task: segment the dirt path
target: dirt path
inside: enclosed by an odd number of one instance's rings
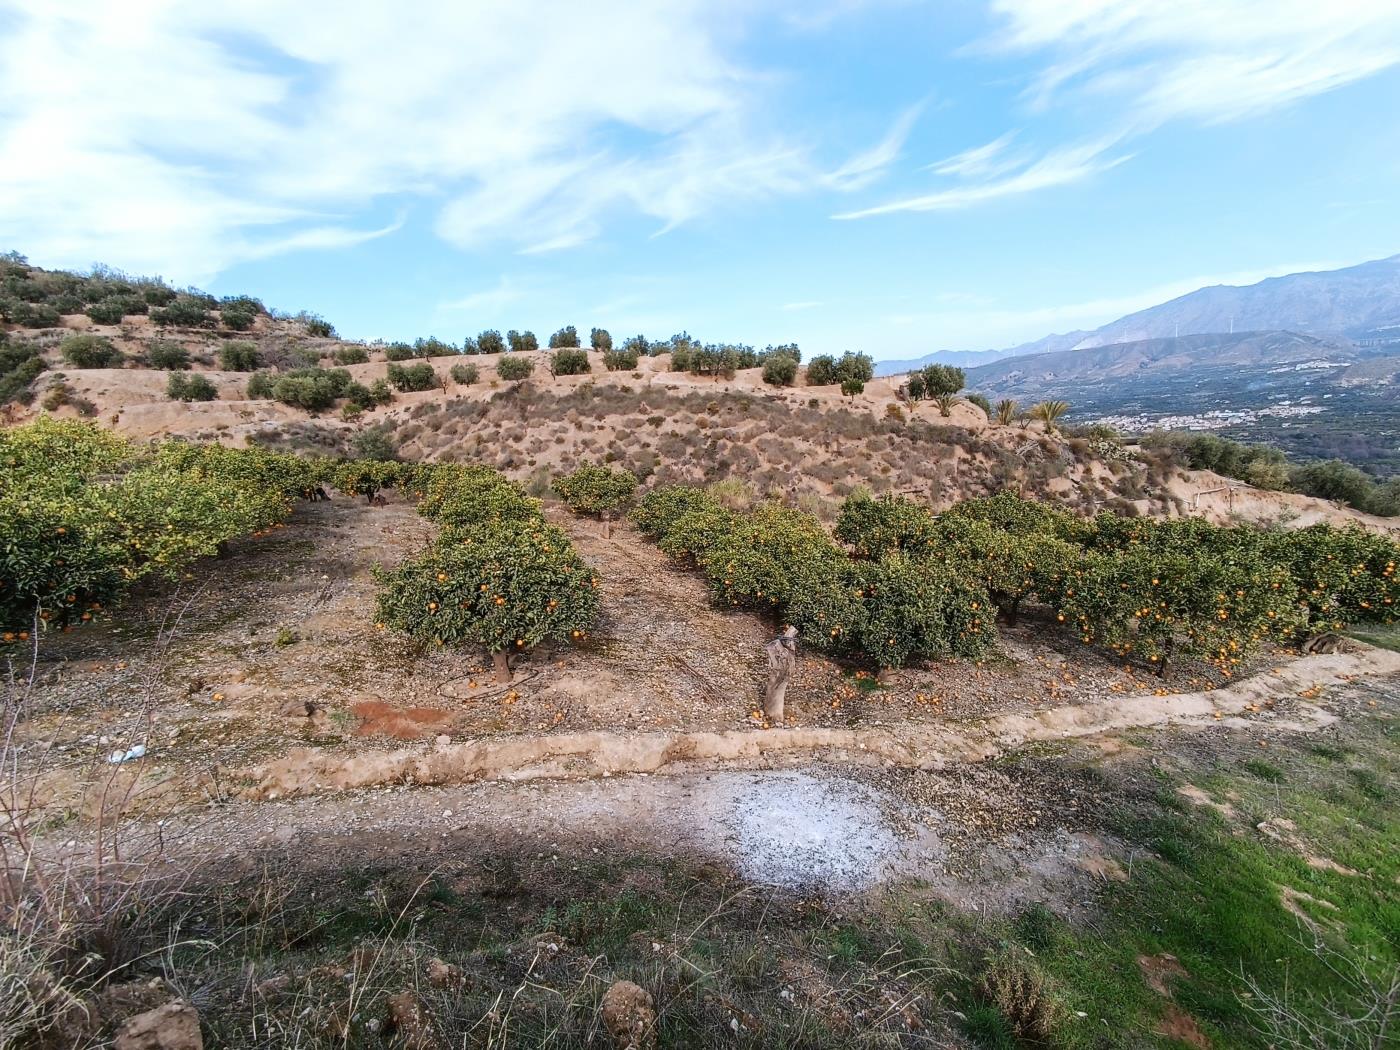
[[[1276,718],[1272,709],[1279,699],[1316,697],[1323,688],[1366,676],[1400,673],[1400,654],[1378,648],[1353,653],[1312,656],[1221,689],[1168,696],[1139,696],[935,725],[908,725],[895,730],[813,728],[632,734],[603,731],[456,743],[441,740],[432,747],[363,753],[348,757],[312,748],[302,749],[238,773],[250,785],[239,792],[247,799],[272,799],[396,783],[439,785],[485,779],[515,780],[605,777],[621,773],[691,772],[695,770],[767,768],[800,765],[816,760],[840,764],[931,769],[984,760],[1030,744],[1175,723],[1201,723],[1230,717],[1243,723]],[[1310,705],[1308,715],[1321,723],[1331,718],[1322,709]]]

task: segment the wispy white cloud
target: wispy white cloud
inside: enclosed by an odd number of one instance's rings
[[[857,210],[833,215],[837,220],[851,220],[899,212],[919,212],[961,209],[995,200],[1073,183],[1108,170],[1130,159],[1130,155],[1107,156],[1116,140],[1107,140],[1054,150],[1027,165],[1018,173],[1001,178],[978,181]]]
[[[493,314],[509,305],[525,298],[525,290],[514,280],[508,276],[503,275],[493,287],[474,292],[460,298],[442,303],[437,309],[444,311]]]
[[[1253,116],[1365,78],[1400,63],[1400,6],[1390,0],[1175,0],[992,0],[990,7],[1002,26],[987,47],[1004,52],[1050,54],[1050,61],[1033,82],[1030,96],[1042,106],[1073,91],[1097,107],[1120,99],[1135,120],[1149,127],[1180,117],[1218,123]]]
[[[1008,157],[1005,152],[1017,133],[1010,131],[981,146],[970,148],[926,167],[936,174],[946,176],[969,177],[994,177],[1021,166],[1025,161],[1019,157]]]
[[[837,169],[827,174],[823,181],[834,189],[851,190],[862,188],[879,178],[898,157],[913,127],[925,107],[921,103],[904,111],[894,123],[884,138],[872,147],[852,157]]]
[[[352,16],[335,0],[248,0],[235,6],[152,0],[139,11],[103,0],[0,0],[0,243],[15,244],[47,262],[81,265],[100,258],[134,269],[165,269],[200,280],[242,259],[353,242],[363,234],[343,219],[377,202],[431,201],[438,233],[456,246],[535,252],[556,251],[594,238],[619,214],[642,214],[667,231],[712,209],[775,195],[863,186],[895,156],[915,115],[907,113],[881,142],[830,173],[809,131],[785,129],[777,115],[775,78],[734,63],[730,47],[749,20],[800,7],[794,1],[650,0],[620,12],[610,0],[522,0],[509,4],[458,4],[429,0],[355,5]]]
[[[820,301],[798,301],[782,304],[780,309],[786,312],[798,312],[818,308],[824,304]]]

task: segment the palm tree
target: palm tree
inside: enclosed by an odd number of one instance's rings
[[[1038,403],[1029,411],[1032,418],[1042,421],[1045,425],[1047,432],[1053,433],[1057,429],[1056,424],[1059,419],[1067,413],[1070,407],[1067,402],[1059,400],[1052,400]]]
[[[953,406],[959,403],[960,399],[952,394],[940,394],[935,399],[942,417],[949,417]]]
[[[995,409],[995,418],[999,425],[1008,425],[1013,422],[1016,417],[1018,407],[1016,401],[1009,399],[1003,399],[998,402]]]

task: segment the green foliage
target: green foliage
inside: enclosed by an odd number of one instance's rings
[[[1192,434],[1160,431],[1146,436],[1141,443],[1144,449],[1166,451],[1191,469],[1207,470],[1266,489],[1281,489],[1289,484],[1287,459],[1281,451],[1268,446],[1238,442],[1212,434]]]
[[[497,354],[507,352],[507,343],[498,330],[484,330],[476,339],[477,351],[481,354]]]
[[[622,345],[623,350],[638,357],[647,356],[652,353],[652,349],[645,336],[640,334],[626,338]]]
[[[794,384],[799,366],[796,359],[785,354],[778,354],[768,358],[763,365],[762,375],[764,382],[776,386],[790,386]]]
[[[696,511],[718,509],[718,504],[710,494],[703,489],[684,485],[672,485],[653,489],[644,495],[630,515],[633,522],[642,532],[654,538],[667,534],[682,516]]]
[[[503,380],[514,382],[526,379],[533,373],[535,363],[532,358],[515,356],[511,354],[500,357],[497,363],[496,370],[499,377]]]
[[[317,413],[332,406],[336,400],[346,395],[352,382],[349,372],[343,369],[330,369],[311,368],[293,370],[278,377],[271,384],[271,396],[277,401]],[[250,381],[250,397],[253,385]]]
[[[0,332],[0,406],[18,401],[27,403],[27,399],[32,399],[31,386],[36,378],[45,371],[46,366],[36,346],[26,341],[9,340]]]
[[[168,378],[166,392],[170,399],[185,402],[204,402],[216,400],[218,396],[217,387],[203,374],[190,374],[175,370]]]
[[[351,406],[360,411],[366,410],[389,403],[393,400],[393,394],[386,380],[378,379],[368,386],[352,381],[346,385],[343,393]]]
[[[900,667],[912,661],[957,657],[975,659],[985,656],[996,646],[996,630],[991,618],[991,601],[980,585],[955,569],[936,562],[913,560],[897,553],[872,564],[867,574],[866,619],[860,645],[866,656],[881,667]]]
[[[1010,425],[1016,418],[1018,414],[1018,407],[1017,402],[1011,399],[1003,399],[998,401],[995,407],[995,419],[998,424],[1004,426]]]
[[[423,554],[393,570],[380,573],[379,621],[425,642],[448,645],[479,644],[496,654],[527,649],[544,641],[565,641],[581,639],[596,618],[598,579],[574,551],[565,533],[544,522],[538,504],[498,473],[485,468],[445,465],[427,469],[411,482],[421,494],[419,511],[442,525],[438,540]]]
[[[1067,402],[1060,400],[1049,400],[1038,403],[1031,408],[1029,414],[1031,418],[1042,422],[1048,432],[1054,432],[1057,428],[1058,420],[1068,412],[1070,407]]]
[[[477,382],[479,378],[479,370],[475,364],[467,363],[453,364],[449,371],[451,379],[459,385],[469,385]]]
[[[610,351],[613,346],[613,341],[609,332],[605,329],[594,327],[590,333],[590,347],[595,350],[600,351]]]
[[[274,398],[274,378],[271,373],[264,371],[259,371],[250,376],[245,391],[245,397],[249,400],[264,400]]]
[[[112,342],[104,337],[88,335],[73,335],[64,339],[59,346],[60,353],[66,363],[77,368],[106,368],[121,367],[122,355]]]
[[[507,339],[510,351],[519,353],[535,351],[539,349],[538,339],[532,331],[519,332],[512,330],[507,333]]]
[[[393,461],[397,459],[397,448],[391,437],[383,428],[372,427],[359,433],[352,439],[351,450],[353,457],[360,460],[383,461]]]
[[[859,490],[844,501],[835,528],[836,537],[853,548],[856,558],[877,559],[888,553],[905,552],[917,555],[926,555],[937,549],[939,536],[933,518],[927,509],[902,497],[873,498],[868,491]]]
[[[965,374],[961,368],[937,364],[931,364],[918,371],[911,373],[906,383],[906,391],[911,400],[934,399],[955,394],[965,386]]]
[[[993,409],[989,400],[983,395],[975,392],[966,395],[966,400],[970,403],[977,405],[983,412],[990,421],[993,416]]]
[[[387,345],[385,349],[386,360],[390,362],[399,362],[413,359],[416,355],[413,347],[406,343],[396,342]],[[471,352],[475,352],[474,348]]]
[[[632,371],[637,369],[640,361],[640,355],[637,347],[624,344],[620,349],[608,349],[603,356],[604,365],[610,371]]]
[[[232,305],[226,305],[220,311],[220,322],[224,328],[235,331],[247,331],[253,327],[257,315],[252,311]]]
[[[213,327],[213,320],[209,312],[210,304],[208,298],[187,294],[182,294],[169,301],[168,305],[150,311],[151,320],[159,326],[182,327]]]
[[[1395,624],[1396,610],[1400,600],[1400,585],[1395,570],[1400,558],[1400,547],[1393,540],[1356,527],[1340,528],[1326,524],[1317,524],[1300,529],[1270,534],[1264,539],[1267,555],[1288,570],[1306,616],[1308,632],[1340,631],[1352,624]]]
[[[148,362],[154,368],[173,371],[184,370],[190,368],[190,354],[183,346],[169,341],[157,340],[149,345],[146,352]]]
[[[368,351],[364,347],[356,346],[342,346],[335,349],[334,358],[338,365],[347,366],[368,363],[370,359]]]
[[[407,367],[391,362],[387,367],[387,381],[396,390],[403,392],[430,390],[441,385],[432,365],[424,361]]]
[[[1370,500],[1374,482],[1372,478],[1357,468],[1337,459],[1295,467],[1290,471],[1289,482],[1292,488],[1306,495],[1338,502],[1360,509],[1365,509]]]
[[[572,348],[577,348],[581,345],[576,328],[572,325],[568,325],[551,335],[548,343],[549,349]]]
[[[552,487],[570,509],[576,513],[598,516],[617,513],[625,509],[632,501],[637,485],[637,478],[629,471],[612,469],[599,465],[583,464],[570,474],[555,480]]]
[[[297,315],[296,320],[301,322],[307,334],[314,338],[335,338],[336,330],[332,324],[318,315],[303,311]]]
[[[134,582],[151,575],[177,579],[196,558],[214,554],[228,540],[281,522],[291,508],[282,481],[296,470],[286,462],[297,460],[269,453],[222,450],[215,456],[240,460],[239,471],[207,469],[212,457],[168,443],[153,450],[138,448],[90,424],[44,420],[0,433],[0,624],[5,642],[25,641],[33,627],[68,627],[96,618]]]
[[[862,393],[864,389],[864,382],[854,378],[850,378],[841,381],[840,388],[843,395],[852,398]]]
[[[118,299],[111,299],[86,306],[84,311],[95,324],[111,325],[120,324],[126,314],[125,301]]]
[[[378,621],[426,643],[458,646],[479,644],[492,653],[520,651],[547,641],[564,642],[577,639],[592,626],[598,609],[597,580],[560,530],[537,519],[460,532],[393,570],[379,573]]]
[[[261,364],[261,358],[256,344],[242,340],[235,340],[224,343],[218,350],[219,367],[229,371],[250,372],[257,370]]]
[[[591,371],[591,366],[587,352],[581,349],[557,349],[550,357],[550,370],[552,375],[556,376],[583,374]]]

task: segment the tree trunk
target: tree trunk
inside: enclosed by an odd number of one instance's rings
[[[509,683],[512,679],[512,673],[509,663],[509,655],[508,651],[503,650],[491,653],[496,680],[501,684]]]
[[[602,516],[602,535],[604,539],[610,539],[611,533],[611,515],[605,511]]]

